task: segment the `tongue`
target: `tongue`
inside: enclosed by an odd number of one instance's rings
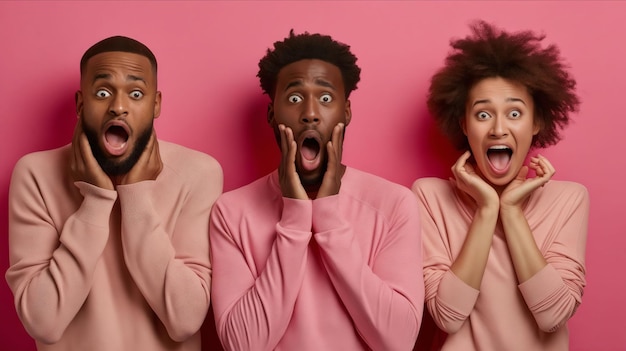
[[[303,145],[301,151],[302,156],[306,159],[309,160],[314,160],[317,155],[317,150],[308,146]]]
[[[301,147],[301,153],[303,158],[309,161],[311,161],[315,159],[318,155],[320,150],[320,147],[316,140],[315,140],[311,138],[306,138],[302,144]]]
[[[500,170],[504,170],[508,164],[510,159],[510,156],[508,152],[490,152],[488,156],[490,162],[495,169]]]
[[[126,141],[127,140],[127,136],[125,132],[122,128],[116,127],[112,127],[114,128],[111,128],[107,131],[105,136],[107,141],[111,146],[115,147],[119,147],[123,145]]]

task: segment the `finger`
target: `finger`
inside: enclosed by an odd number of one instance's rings
[[[541,163],[545,168],[545,170],[546,174],[550,174],[550,176],[554,175],[554,174],[556,171],[554,167],[547,158],[541,155],[538,155],[538,157],[541,162]]]
[[[287,142],[286,132],[285,129],[286,129],[285,125],[281,124],[280,123],[278,127],[279,129],[280,139],[280,143],[281,151],[283,158],[285,157],[288,151]]]
[[[527,176],[529,171],[529,167],[525,166],[522,166],[519,171],[516,177],[519,180],[523,181],[527,179]]]
[[[89,170],[93,170],[100,169],[100,166],[95,159],[92,153],[90,144],[85,134],[81,133],[79,136],[79,157],[80,157],[79,161]]]
[[[343,145],[344,130],[345,126],[343,123],[338,123],[335,127],[333,131],[332,141],[334,149],[336,156],[336,162],[340,163],[342,159]]]
[[[155,173],[153,176],[155,178],[161,171],[163,166],[161,161],[159,149],[159,145],[158,140],[155,133],[154,130],[152,134],[151,157],[150,161],[152,166]]]
[[[336,169],[337,164],[337,160],[336,151],[332,142],[330,140],[326,145],[326,149],[328,157],[326,174],[329,176],[334,176]]]
[[[281,124],[278,126],[279,130],[280,138],[281,160],[281,167],[280,167],[282,171],[286,171],[287,163],[287,157],[289,150],[287,139],[288,139],[286,133],[286,129],[285,125]]]
[[[451,168],[452,173],[456,175],[464,170],[463,164],[464,166],[471,155],[470,151],[465,151],[457,160],[453,165]]]
[[[286,165],[289,172],[296,173],[295,162],[296,155],[297,151],[297,144],[294,139],[293,132],[290,127],[285,127],[285,134],[286,138],[287,152]]]
[[[71,167],[73,171],[76,171],[79,163],[80,149],[79,136],[81,135],[82,131],[82,126],[81,121],[79,118],[75,126],[72,139],[72,160]]]

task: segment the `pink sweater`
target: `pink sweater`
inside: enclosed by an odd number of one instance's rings
[[[159,140],[163,170],[155,181],[146,181],[117,187],[117,191],[101,189],[85,182],[73,182],[69,174],[70,146],[26,155],[16,164],[10,185],[9,202],[10,267],[5,276],[14,294],[17,312],[27,331],[35,339],[39,350],[89,351],[182,350],[200,350],[200,329],[208,309],[211,273],[207,229],[211,206],[222,190],[222,171],[217,161],[207,155]]]
[[[218,334],[225,349],[236,351],[255,350],[342,351],[369,350],[410,350],[417,336],[421,319],[424,293],[421,265],[421,244],[417,203],[408,189],[349,167],[343,177],[340,194],[313,200],[298,200],[282,197],[276,171],[244,187],[224,194],[216,203],[212,212],[210,231],[213,274],[212,296]]]
[[[420,201],[424,246],[424,275],[426,290],[426,304],[437,325],[449,334],[442,350],[470,350],[491,351],[568,350],[568,332],[566,324],[581,302],[585,280],[584,261],[589,203],[587,190],[581,184],[553,180],[532,193],[524,210],[525,215],[540,250],[548,263],[546,267],[522,284],[518,284],[501,225],[497,226],[484,275],[479,292],[458,279],[449,269],[462,247],[476,208],[475,202],[467,195],[461,192],[448,180],[425,178],[415,181],[413,189]]]

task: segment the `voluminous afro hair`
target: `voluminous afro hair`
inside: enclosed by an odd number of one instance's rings
[[[259,71],[256,77],[259,77],[262,90],[273,100],[277,81],[277,76],[282,68],[292,63],[305,59],[318,59],[332,64],[336,66],[340,69],[344,83],[346,99],[348,98],[351,92],[357,89],[357,83],[359,82],[361,69],[356,65],[357,57],[350,52],[350,46],[333,40],[330,36],[305,32],[296,36],[292,28],[288,37],[282,41],[278,41],[273,44],[274,49],[268,49],[266,54],[259,62]]]
[[[134,39],[123,36],[111,36],[113,37],[106,38],[92,45],[83,55],[80,62],[80,70],[82,75],[89,59],[98,54],[106,52],[127,52],[141,55],[149,59],[155,75],[157,71],[157,62],[156,58],[150,49],[142,43]]]
[[[534,137],[532,147],[544,147],[556,144],[561,138],[559,133],[570,121],[569,113],[578,111],[579,99],[575,92],[576,82],[566,70],[567,68],[560,57],[559,49],[553,44],[542,49],[540,42],[546,36],[527,31],[508,33],[482,21],[471,24],[472,35],[465,38],[450,41],[452,49],[445,61],[445,65],[432,77],[427,102],[428,109],[436,120],[439,127],[458,149],[463,150],[469,149],[468,141],[462,130],[461,123],[465,115],[465,109],[469,92],[474,85],[485,78],[499,77],[526,85],[533,99],[535,108],[534,112],[535,120],[541,127],[539,133]]]

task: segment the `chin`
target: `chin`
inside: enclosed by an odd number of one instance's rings
[[[300,181],[303,186],[309,186],[321,184],[323,180],[324,172],[317,171],[306,173],[306,174],[299,170],[298,169],[298,173]]]

